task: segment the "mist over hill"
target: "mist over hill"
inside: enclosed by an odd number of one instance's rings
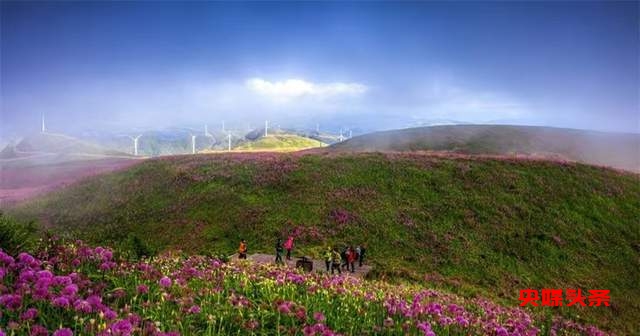
[[[633,171],[640,171],[640,134],[624,133],[611,133],[583,130],[547,127],[499,125],[446,125],[377,132],[363,135],[335,144],[331,148],[337,151],[445,151],[466,154],[509,155],[523,155],[560,160],[575,161]]]
[[[9,143],[0,153],[0,159],[9,159],[22,158],[43,155],[72,155],[95,156],[130,156],[124,152],[119,151],[105,147],[66,135],[50,133],[33,133],[14,143]]]

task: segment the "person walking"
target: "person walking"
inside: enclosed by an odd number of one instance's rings
[[[334,270],[337,270],[340,275],[341,273],[341,259],[342,259],[341,255],[338,251],[334,249],[333,252],[332,259],[332,263],[331,274],[334,274]]]
[[[348,268],[347,254],[348,250],[348,246],[345,246],[342,250],[340,254],[341,256],[341,269]]]
[[[247,245],[245,240],[243,239],[242,238],[238,249],[239,259],[247,259]]]
[[[276,256],[275,263],[278,264],[282,264],[283,262],[282,258],[283,250],[282,242],[280,238],[278,238],[275,246],[276,252]]]
[[[361,250],[361,246],[359,245],[357,245],[355,249],[356,253],[356,260],[358,260],[359,262],[360,258]],[[359,264],[359,268],[360,267],[363,265]]]
[[[362,245],[360,246],[359,261],[359,267],[362,267],[366,250],[364,245]]]
[[[333,253],[333,252],[330,246],[327,246],[327,248],[323,254],[323,257],[325,261],[326,271],[328,274],[332,267]]]
[[[355,250],[352,246],[348,248],[347,253],[347,262],[348,262],[347,266],[347,270],[350,270],[351,274],[355,272],[355,268],[356,252]]]
[[[286,258],[287,260],[291,260],[291,251],[294,245],[294,239],[292,235],[289,235],[286,242],[284,243],[284,247],[287,251]]]

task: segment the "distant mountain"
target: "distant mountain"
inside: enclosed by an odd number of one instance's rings
[[[530,126],[488,125],[448,125],[416,128],[370,133],[332,145],[331,149],[338,151],[443,151],[468,154],[505,155],[525,155],[548,158],[576,161],[590,164],[606,166],[633,171],[640,171],[640,134],[609,133],[583,130]]]
[[[37,155],[77,155],[100,156],[129,156],[128,154],[113,150],[65,135],[49,133],[37,133],[25,137],[16,144],[8,144],[0,153],[0,159],[9,159],[25,157],[29,157]]]

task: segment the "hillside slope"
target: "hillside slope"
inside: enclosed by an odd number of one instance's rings
[[[640,171],[640,134],[618,134],[580,130],[545,127],[494,125],[448,125],[405,129],[373,133],[360,136],[331,146],[336,150],[359,151],[415,151],[419,150],[450,151],[458,153],[472,154],[510,155],[518,154],[574,161],[623,169],[636,172]]]
[[[210,155],[188,156],[148,160],[124,171],[96,177],[14,208],[9,212],[23,219],[41,219],[44,224],[98,243],[124,244],[133,234],[154,248],[177,248],[192,252],[233,253],[240,238],[248,239],[250,253],[271,251],[275,237],[295,228],[298,234],[296,254],[318,255],[323,246],[347,243],[366,244],[376,277],[422,281],[425,277],[436,284],[464,295],[483,294],[516,306],[519,290],[527,288],[611,289],[612,308],[560,307],[558,311],[575,319],[631,334],[639,333],[640,304],[634,299],[640,292],[640,181],[638,176],[585,165],[526,160],[464,159],[412,154],[260,154]]]

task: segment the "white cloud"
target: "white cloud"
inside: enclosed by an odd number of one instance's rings
[[[325,83],[316,83],[310,82],[300,79],[289,79],[282,81],[273,82],[259,78],[252,78],[247,80],[245,84],[247,88],[256,93],[279,100],[287,100],[300,97],[315,97],[320,99],[339,96],[356,96],[364,93],[368,90],[368,86],[358,83],[345,83],[341,82]]]

